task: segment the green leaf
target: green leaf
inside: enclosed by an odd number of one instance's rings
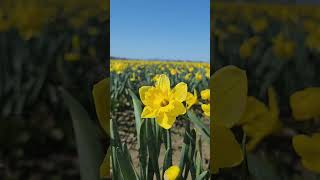
[[[61,89],[62,96],[70,112],[73,124],[76,139],[77,149],[79,157],[81,180],[100,180],[99,173],[100,165],[103,159],[103,155],[101,145],[99,142],[99,138],[97,133],[98,129],[94,125],[87,112],[80,103],[75,100],[65,89]]]
[[[117,158],[117,150],[116,152],[117,147],[120,147],[121,143],[119,137],[117,126],[115,121],[112,118],[112,121],[110,123],[111,128],[110,131],[111,142],[112,160],[112,179],[119,180],[117,179],[121,179],[120,171]]]
[[[167,170],[172,164],[172,160],[169,158],[172,157],[172,148],[171,150],[170,148],[166,150],[163,163],[163,170],[162,177],[164,174],[165,170]]]
[[[129,92],[132,98],[134,109],[135,118],[136,132],[137,130],[138,144],[140,140],[140,130],[142,121],[141,118],[141,111],[142,113],[141,103],[140,101],[134,93],[129,89]]]
[[[188,110],[187,114],[189,118],[196,126],[202,133],[207,141],[210,142],[210,132],[209,127],[206,126],[193,112],[189,111]]]
[[[147,160],[147,136],[147,123],[141,119],[141,113],[142,109],[141,107],[141,103],[137,96],[129,89],[129,93],[132,99],[134,109],[135,119],[135,123],[137,135],[137,138],[139,146],[139,151],[140,171],[141,175],[140,173],[142,179],[147,179],[147,165],[148,167]]]
[[[196,152],[196,174],[197,176],[200,175],[200,174],[202,170],[202,166],[201,168],[202,162],[202,160],[201,156],[199,152]]]
[[[106,78],[94,85],[92,93],[93,93],[93,97],[96,111],[97,116],[101,126],[108,135],[110,135],[110,105],[109,86],[109,78]]]
[[[190,141],[188,136],[187,133],[190,132],[190,122],[186,122],[186,127],[183,141],[182,148],[181,152],[180,159],[179,167],[181,171],[181,175],[182,177],[182,173],[185,166],[186,166],[188,153],[189,152],[189,148],[190,144],[189,146]]]
[[[118,147],[117,149],[116,147],[116,155],[119,166],[119,169],[122,175],[122,178],[125,179],[139,179],[137,175],[129,158],[127,158],[131,155],[129,155],[127,149],[126,151],[124,146],[124,150],[120,150],[122,149]]]
[[[186,168],[187,169],[185,170],[190,169],[190,173],[193,180],[194,179],[196,178],[196,170],[194,162],[194,158],[196,147],[196,133],[195,129],[192,129],[190,133],[190,146],[191,148],[189,149],[188,158],[188,163]],[[187,179],[188,174],[185,176]],[[189,169],[188,167],[189,165]]]
[[[155,135],[153,129],[155,129],[154,126],[157,123],[153,123],[151,122],[155,120],[150,120],[146,121],[146,130],[147,134],[146,138],[148,139],[146,144],[148,147],[149,157],[151,160],[151,162],[150,162],[152,166],[157,179],[158,180],[160,180],[160,173],[158,161],[158,155],[157,150],[155,146]],[[143,146],[144,145],[140,144],[141,145]]]
[[[208,171],[205,171],[201,173],[196,179],[197,180],[202,180],[207,179],[208,173]]]

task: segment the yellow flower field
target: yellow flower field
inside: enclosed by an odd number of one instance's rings
[[[197,92],[199,93],[203,90],[208,89],[208,82],[210,75],[210,67],[209,63],[199,62],[174,62],[170,61],[168,62],[160,61],[126,60],[111,60],[110,66],[111,80],[112,81],[111,94],[112,99],[124,98],[128,98],[129,93],[128,90],[129,88],[138,94],[138,90],[141,86],[152,85],[159,79],[161,74],[167,75],[173,85],[182,82],[188,84],[188,92],[191,92],[193,94]]]
[[[210,98],[209,82],[210,72],[210,67],[208,63],[198,62],[146,61],[148,60],[111,60],[110,72],[111,86],[111,105],[112,123],[111,130],[113,133],[110,138],[115,138],[117,144],[111,147],[115,154],[112,154],[112,175],[114,179],[118,179],[122,176],[130,177],[121,172],[125,170],[129,172],[134,179],[151,179],[155,178],[159,180],[194,179],[209,179],[209,171],[208,167],[210,148],[209,150]],[[130,157],[132,160],[131,164],[121,162],[117,163],[117,159],[121,159],[120,156]],[[132,142],[126,141],[130,136],[135,138]],[[126,115],[118,115],[127,113],[128,114],[134,114],[134,117]],[[154,168],[150,171],[145,170],[150,166]],[[117,147],[120,152],[116,155]],[[134,154],[137,150],[138,155]],[[123,116],[127,117],[125,121]],[[194,172],[192,169],[198,169]]]

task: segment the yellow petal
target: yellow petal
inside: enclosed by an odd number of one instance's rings
[[[174,87],[172,91],[172,95],[171,95],[172,97],[180,102],[182,102],[186,100],[187,94],[187,84],[183,82],[178,83],[175,87]]]
[[[159,113],[157,117],[156,115],[156,121],[159,125],[160,126],[165,129],[170,129],[174,123],[176,119],[176,117],[172,116],[167,115],[169,114],[164,113],[160,113],[160,115]]]
[[[242,126],[243,130],[250,139],[247,145],[247,147],[248,151],[252,151],[261,140],[268,135],[273,133],[278,127],[278,121],[277,119],[273,119],[271,114],[269,112],[265,112],[267,113],[260,114],[250,121],[246,123]]]
[[[320,88],[306,88],[306,89],[293,93],[290,98],[290,104],[294,118],[297,120],[306,120],[314,118],[320,116]]]
[[[164,74],[161,74],[156,84],[156,87],[160,89],[161,89],[161,91],[165,93],[169,93],[170,91],[170,81],[168,77]]]
[[[254,97],[253,96],[249,96],[247,99],[246,108],[245,112],[244,112],[240,121],[239,120],[239,124],[242,124],[253,121],[256,117],[264,113],[267,113],[268,110],[265,104],[260,101]]]
[[[146,105],[147,105],[146,98],[145,93],[146,95],[146,91],[147,93],[149,89],[153,87],[151,86],[143,86],[139,88],[139,92],[140,98],[143,104]]]
[[[172,104],[174,108],[168,113],[172,114],[172,116],[176,116],[181,115],[186,113],[186,109],[182,103],[178,101],[174,101],[170,104]]]
[[[231,127],[239,121],[244,111],[246,106],[247,94],[247,79],[246,72],[234,66],[227,66],[220,69],[214,73],[210,82],[210,89],[212,89],[213,93],[211,97],[211,101],[214,105],[213,112],[213,118],[216,123],[222,124],[227,127]]]
[[[305,168],[311,171],[318,173],[320,173],[320,160],[318,157],[317,159],[313,159],[305,160],[307,159],[302,159],[302,163]],[[319,154],[318,156],[320,156]]]
[[[213,173],[217,173],[219,169],[219,168],[223,168],[232,167],[239,165],[242,161],[243,160],[243,156],[240,144],[237,142],[231,130],[223,126],[216,124],[215,124],[211,126],[211,130],[212,136],[210,144],[211,156],[210,154],[211,164],[211,172]]]
[[[311,137],[309,137],[305,135],[300,135],[294,136],[292,140],[293,146],[298,155],[301,157],[303,166],[307,169],[314,172],[319,173],[320,173],[320,133],[316,133]]]
[[[197,103],[197,94],[195,89],[194,91],[194,95],[193,95],[189,92],[188,92],[186,100],[187,105],[187,109],[191,108],[191,106]]]
[[[141,117],[144,118],[155,118],[156,114],[155,115],[155,110],[154,110],[150,107],[149,106],[145,106],[142,113],[141,112]]]
[[[281,127],[281,122],[279,121],[278,114],[275,109],[276,108],[277,108],[277,104],[276,100],[272,99],[276,97],[273,97],[269,93],[269,102],[274,105],[270,105],[272,106],[276,106],[276,107],[272,107],[270,111],[268,109],[266,105],[254,97],[248,97],[246,110],[242,117],[242,118],[239,123],[240,124],[241,124],[243,130],[250,139],[247,145],[247,147],[248,151],[249,151],[253,150],[258,143],[265,137],[270,134],[271,134],[277,130]],[[270,100],[271,97],[272,100]]]
[[[109,115],[110,105],[110,97],[108,93],[109,89],[109,78],[107,78],[103,80],[94,85],[92,93],[93,93],[93,97],[96,111],[97,116],[100,123],[100,124],[107,134],[110,134],[110,119]]]
[[[172,166],[170,167],[165,171],[164,176],[164,180],[176,180],[178,177],[180,173],[180,168],[177,166]]]

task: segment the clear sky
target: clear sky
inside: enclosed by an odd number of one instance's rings
[[[116,56],[132,58],[140,58],[147,59],[151,58],[191,60],[200,61],[205,61],[209,62],[210,52],[210,0],[111,0],[110,21],[110,39],[111,56]]]

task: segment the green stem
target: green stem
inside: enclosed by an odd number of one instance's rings
[[[246,153],[246,133],[244,132],[242,140],[242,148],[244,161],[242,166],[243,168],[243,177],[242,175],[243,180],[247,180],[249,178],[249,174],[248,165]]]

